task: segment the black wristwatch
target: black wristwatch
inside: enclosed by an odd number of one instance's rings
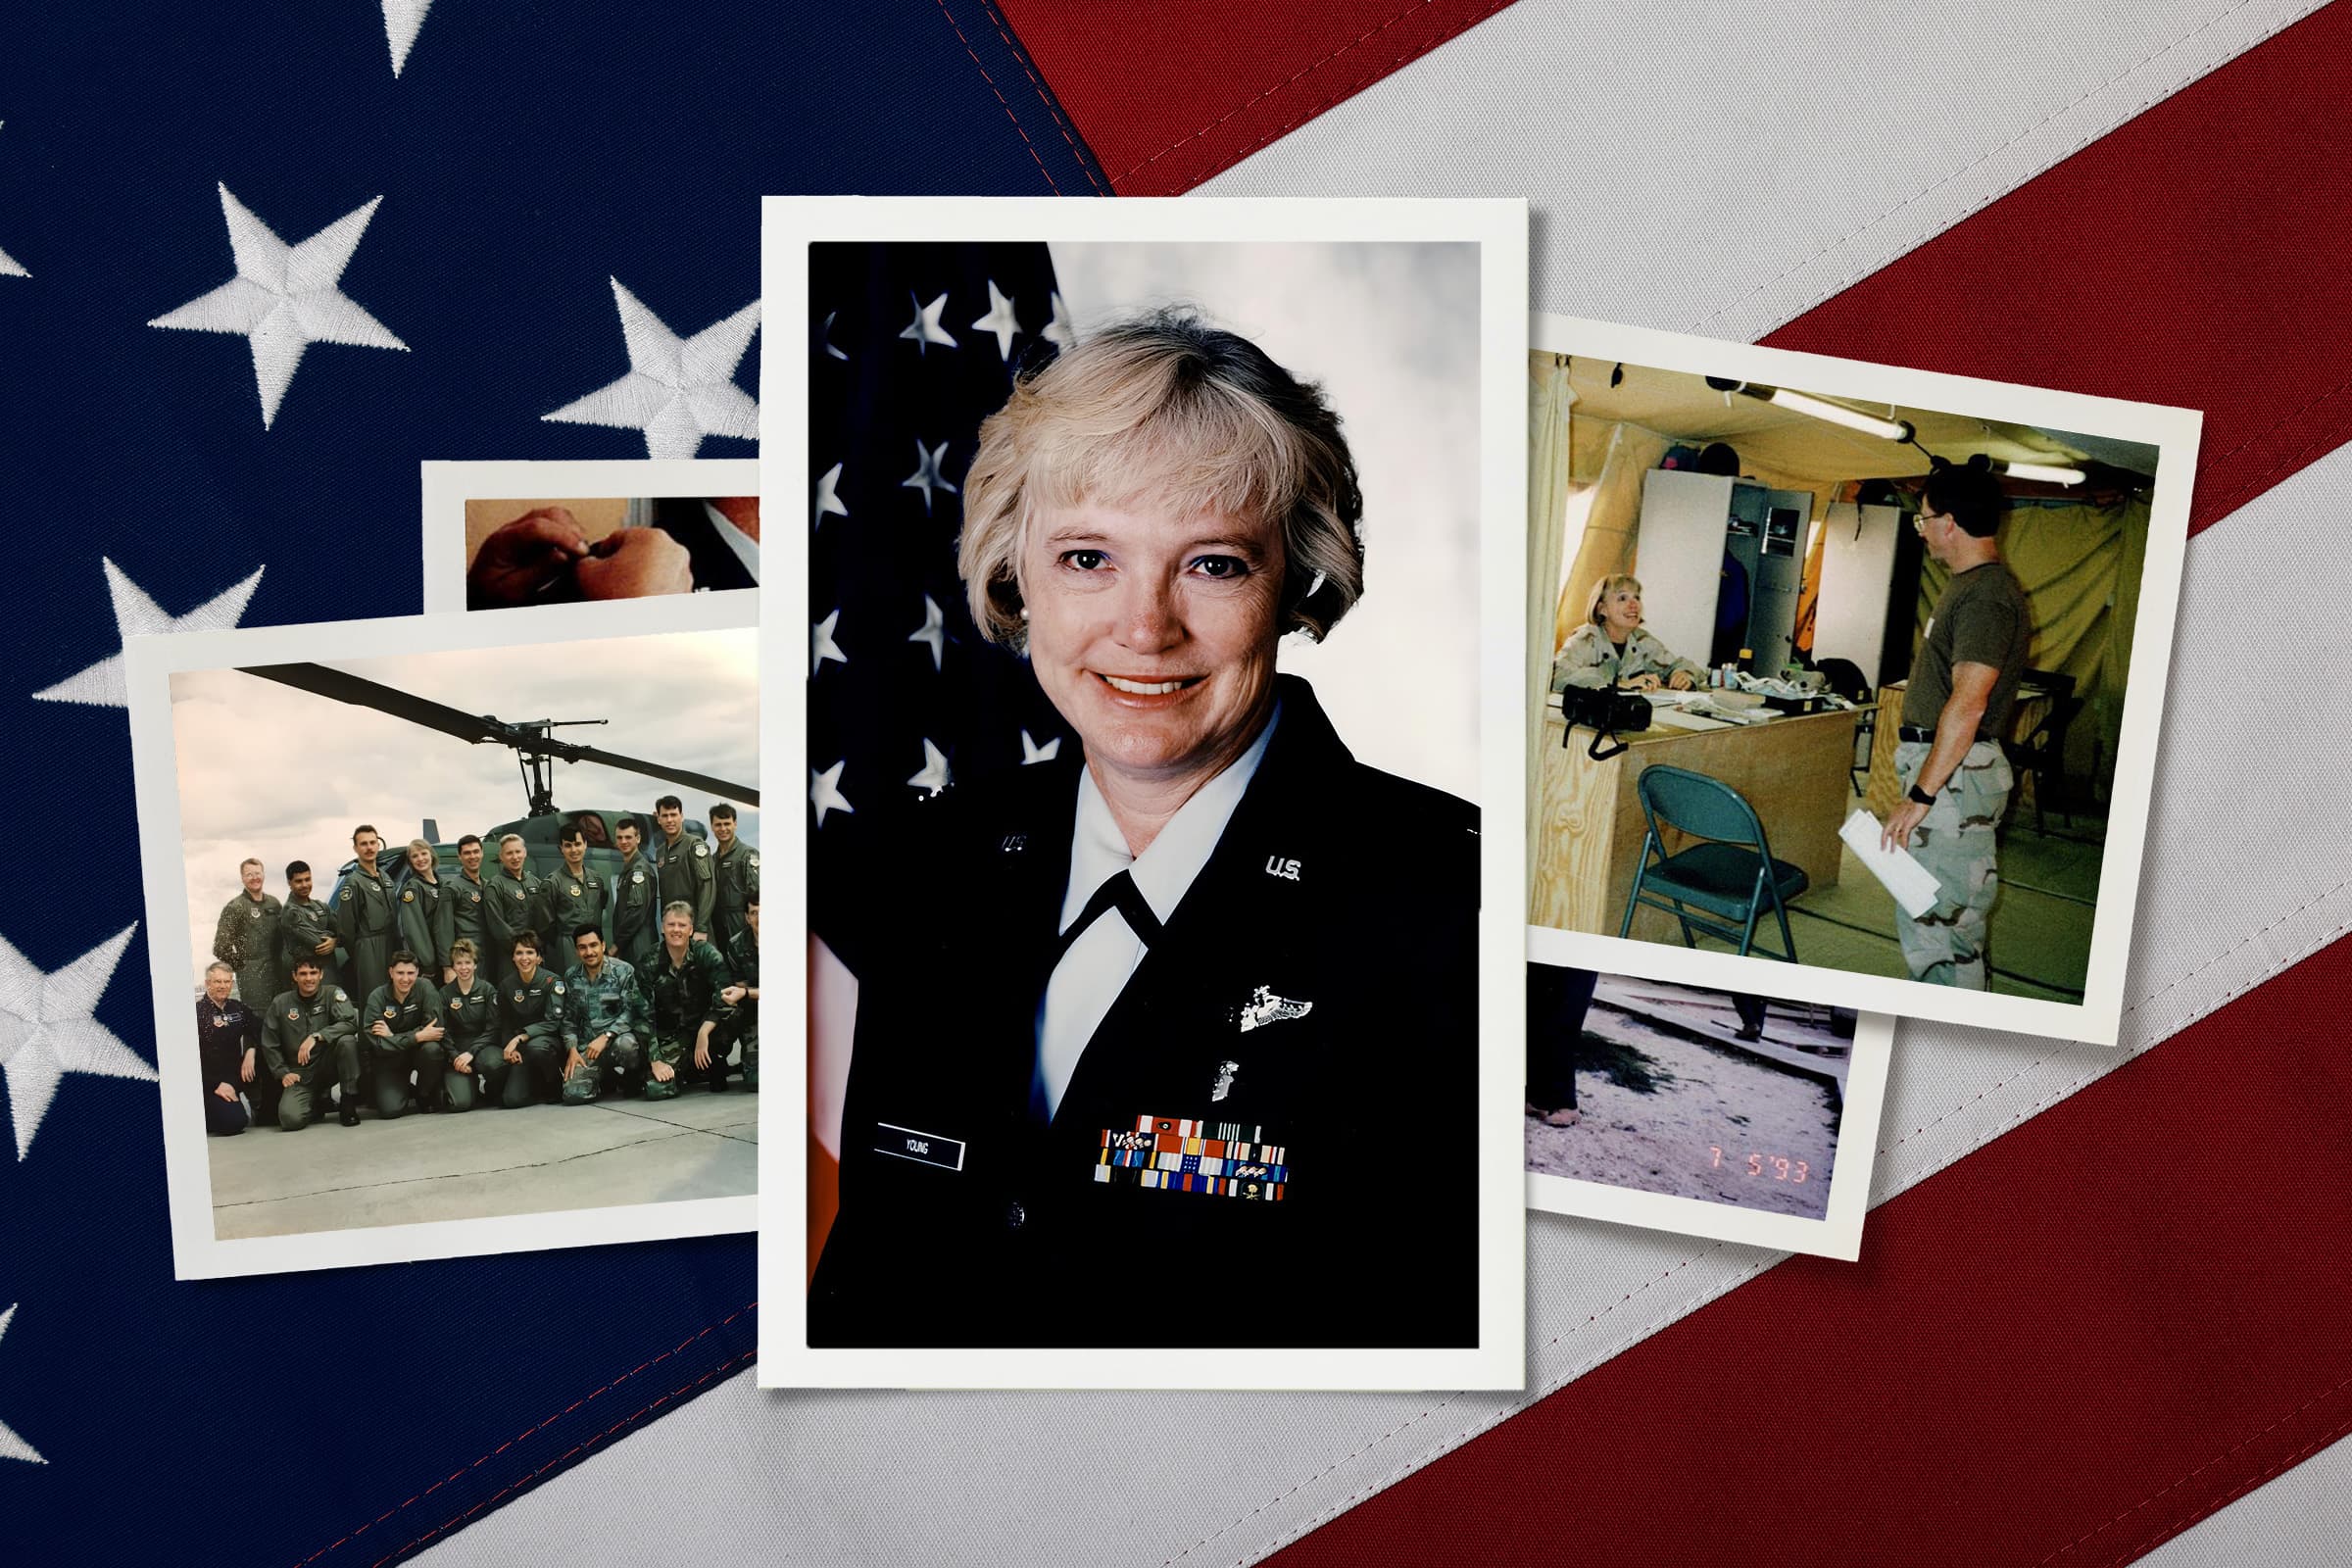
[[[1909,800],[1924,806],[1933,806],[1937,798],[1937,794],[1924,791],[1915,783],[1908,788],[1907,795]]]

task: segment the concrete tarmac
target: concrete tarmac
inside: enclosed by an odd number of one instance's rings
[[[217,1238],[224,1240],[756,1193],[759,1094],[737,1090],[714,1095],[699,1087],[665,1102],[613,1098],[581,1106],[534,1105],[513,1110],[480,1108],[462,1114],[411,1114],[387,1124],[368,1108],[359,1127],[343,1128],[332,1116],[291,1135],[271,1124],[208,1142]]]

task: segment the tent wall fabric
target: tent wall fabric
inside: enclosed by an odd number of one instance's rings
[[[1569,411],[1577,397],[1570,384],[1567,357],[1540,351],[1529,355],[1529,447],[1530,457],[1527,601],[1527,627],[1539,626],[1548,610],[1564,564],[1566,511],[1572,490]],[[1526,715],[1529,829],[1532,834],[1538,806],[1537,776],[1541,761],[1544,709],[1540,702],[1530,702]],[[1543,693],[1548,681],[1548,659],[1529,636],[1527,652],[1529,691]]]

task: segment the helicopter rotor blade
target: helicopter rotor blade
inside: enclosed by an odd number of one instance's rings
[[[502,744],[518,751],[548,755],[570,762],[592,761],[707,792],[756,807],[760,803],[759,790],[710,775],[544,736],[523,736],[489,715],[468,714],[451,707],[317,663],[246,666],[243,672],[352,705],[368,708],[473,744]]]

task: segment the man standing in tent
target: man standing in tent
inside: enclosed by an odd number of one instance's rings
[[[1907,847],[1937,881],[1938,901],[1919,918],[1896,909],[1897,936],[1912,979],[1983,991],[1989,986],[1988,918],[1998,891],[1996,836],[2014,777],[1999,741],[2008,731],[2016,691],[2029,658],[2033,619],[2024,591],[2001,559],[1995,537],[2005,505],[1997,481],[1985,468],[1944,466],[1930,473],[1916,523],[1931,556],[1952,573],[1931,618],[1903,702],[1895,763],[1908,795],[1884,823],[1883,841],[1888,848]]]

